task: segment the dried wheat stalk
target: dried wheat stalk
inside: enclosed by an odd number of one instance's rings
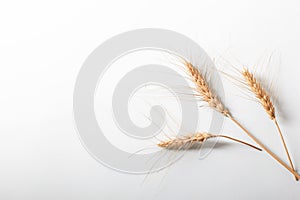
[[[220,99],[214,92],[214,91],[209,85],[206,79],[194,65],[190,62],[183,58],[179,58],[185,66],[196,87],[196,90],[201,97],[203,101],[207,102],[210,107],[216,110],[221,113],[226,117],[230,119],[238,126],[254,141],[264,150],[272,157],[284,167],[292,173],[295,177],[300,178],[300,175],[295,172],[295,170],[284,162],[275,154],[267,147],[262,143],[253,135],[241,124],[233,117],[220,100]]]
[[[193,146],[195,144],[201,144],[205,142],[207,140],[212,138],[221,137],[241,143],[249,146],[257,150],[262,151],[261,149],[255,146],[248,143],[229,136],[223,135],[217,134],[219,135],[206,133],[199,133],[201,132],[192,135],[179,137],[172,138],[161,142],[156,145],[163,148],[171,149],[175,148],[178,149],[182,149],[180,148],[187,145],[189,147]]]
[[[254,74],[250,72],[250,71],[246,68],[245,67],[241,73],[244,79],[245,83],[259,101],[260,103],[263,107],[271,120],[273,120],[277,128],[286,153],[291,167],[295,172],[294,166],[292,161],[286,144],[282,133],[279,125],[276,118],[275,110],[274,105],[270,97],[270,96],[259,81],[255,78]],[[295,179],[298,180],[298,179],[295,175]]]

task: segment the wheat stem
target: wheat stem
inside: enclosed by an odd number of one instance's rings
[[[263,150],[259,148],[246,142],[240,140],[229,136],[223,135],[215,135],[215,137],[221,137],[229,139],[240,143],[244,144],[253,148],[257,150],[261,151]]]
[[[282,132],[278,123],[275,117],[274,121],[276,126],[282,142],[287,156],[291,167],[295,172],[295,169],[289,153],[288,149],[283,136]],[[295,180],[297,181],[299,180],[298,177],[295,176]]]
[[[289,166],[284,162],[268,148],[262,143],[254,136],[242,125],[233,117],[230,115],[227,117],[230,119],[238,126],[254,141],[265,151],[278,162],[289,171],[298,179],[300,178],[300,175],[297,173],[295,171],[292,167]]]

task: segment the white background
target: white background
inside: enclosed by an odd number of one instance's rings
[[[91,51],[106,40],[115,35],[132,29],[153,27],[174,30],[187,36],[199,43],[212,57],[217,57],[230,49],[238,59],[249,66],[257,62],[266,52],[273,51],[279,52],[280,68],[277,74],[276,84],[278,88],[276,93],[280,100],[284,116],[279,118],[295,165],[299,170],[300,160],[300,142],[299,129],[300,111],[298,87],[299,83],[300,7],[299,1],[285,0],[277,0],[217,1],[213,0],[195,1],[130,1],[52,1],[46,2],[29,0],[31,1],[1,1],[0,6],[0,122],[0,198],[5,200],[70,199],[185,199],[299,199],[300,186],[286,170],[276,163],[265,153],[261,153],[234,145],[214,150],[205,160],[197,160],[197,153],[189,153],[166,172],[150,175],[143,184],[144,176],[131,175],[115,172],[103,166],[94,160],[82,146],[74,128],[72,109],[72,93],[76,77],[82,64]],[[275,128],[259,106],[238,96],[229,84],[225,84],[227,97],[226,102],[244,124],[277,153],[285,159]],[[223,131],[249,141],[247,137],[227,120]]]

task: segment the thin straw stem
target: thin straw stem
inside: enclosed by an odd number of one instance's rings
[[[265,151],[278,162],[289,171],[298,179],[300,178],[300,175],[297,173],[296,173],[294,169],[289,166],[284,162],[268,148],[262,143],[254,136],[243,126],[233,117],[230,115],[228,115],[229,120],[230,119],[238,126],[254,141]]]
[[[223,135],[217,135],[214,137],[221,137],[229,139],[240,143],[244,144],[253,148],[257,150],[261,151],[263,150],[259,148],[246,142],[240,140],[229,136]]]
[[[295,169],[289,153],[288,149],[283,136],[282,132],[278,123],[275,117],[274,121],[276,126],[282,142],[287,156],[291,167],[295,172]],[[295,176],[295,180],[297,181],[299,180],[298,177]]]

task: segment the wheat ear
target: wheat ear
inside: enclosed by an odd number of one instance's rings
[[[296,177],[299,179],[300,175],[296,173],[294,169],[289,166],[284,162],[275,154],[267,147],[262,143],[253,135],[242,125],[230,114],[229,110],[225,108],[225,107],[218,97],[209,86],[209,85],[204,77],[199,71],[193,64],[182,58],[183,62],[183,63],[186,67],[188,71],[188,73],[191,77],[196,87],[196,89],[199,94],[202,98],[202,100],[206,101],[207,102],[209,106],[223,114],[224,116],[229,118],[230,119],[238,126],[254,141],[264,150],[279,163],[289,171]]]
[[[178,137],[169,139],[161,142],[156,145],[163,148],[171,149],[176,148],[180,149],[179,148],[186,145],[190,146],[189,147],[193,146],[193,144],[200,143],[200,144],[211,138],[221,137],[249,146],[257,150],[262,151],[261,149],[255,146],[248,143],[226,135],[215,134],[203,133],[198,133],[187,136]]]
[[[259,101],[268,115],[271,120],[274,121],[275,124],[282,142],[289,161],[291,167],[295,172],[294,166],[292,161],[286,144],[281,130],[276,118],[275,110],[274,105],[270,97],[270,96],[259,81],[255,78],[254,74],[250,72],[247,68],[244,68],[242,72],[241,72],[246,84],[255,96]],[[298,182],[298,179],[295,175],[295,178]]]
[[[225,107],[221,101],[218,96],[217,97],[213,91],[212,91],[204,77],[199,71],[198,69],[193,66],[190,62],[186,61],[184,61],[184,63],[196,87],[196,89],[200,95],[203,101],[207,102],[210,107],[221,113],[226,116],[230,115],[230,114],[229,110]]]

